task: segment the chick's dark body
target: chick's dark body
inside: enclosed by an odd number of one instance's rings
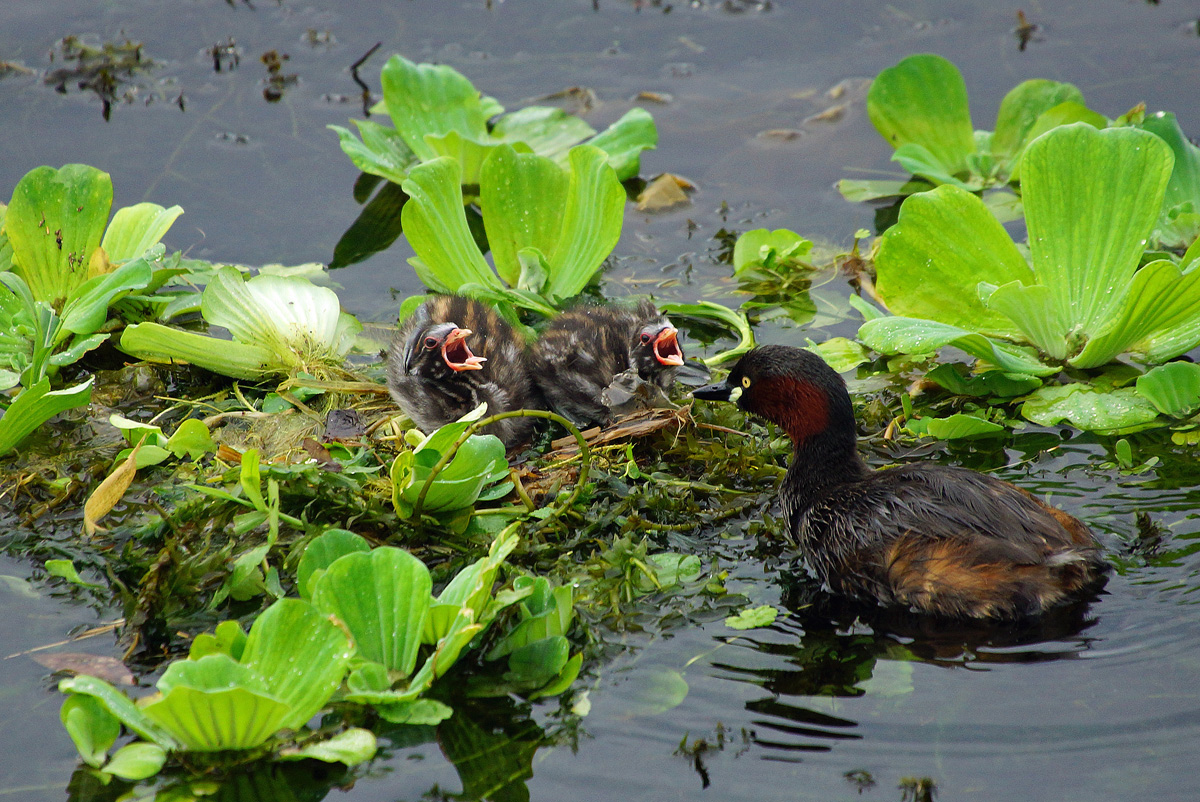
[[[766,346],[747,353],[724,384],[695,391],[697,398],[736,395],[740,407],[783,426],[796,447],[780,493],[792,538],[817,576],[834,592],[927,613],[963,618],[1011,618],[1033,615],[1072,599],[1100,582],[1106,569],[1098,543],[1082,522],[1004,481],[971,470],[919,463],[877,471],[867,468],[857,453],[853,409],[842,379],[815,354],[781,346]]]
[[[388,355],[388,388],[395,401],[423,432],[427,433],[459,418],[486,401],[488,415],[522,409],[544,409],[545,405],[530,375],[525,343],[509,324],[487,305],[467,297],[452,295],[436,297],[426,302],[406,320],[394,339]],[[447,328],[471,331],[463,341],[469,349],[466,354],[481,358],[479,368],[455,369],[449,363],[455,361],[440,350],[441,336]],[[490,425],[482,431],[498,436],[508,449],[523,444],[532,434],[537,422],[532,418],[511,418]],[[440,344],[431,348],[425,345],[436,340]]]
[[[656,355],[655,340],[643,341],[643,335],[653,338],[661,331],[669,329],[671,346],[682,364],[682,357],[674,338],[674,328],[650,300],[644,300],[633,306],[627,307],[614,304],[599,306],[583,306],[564,313],[551,322],[533,349],[532,358],[533,374],[549,407],[580,426],[607,424],[612,413],[601,399],[601,394],[619,374],[634,368],[640,378],[665,390],[671,387],[677,371],[677,364],[664,364]]]

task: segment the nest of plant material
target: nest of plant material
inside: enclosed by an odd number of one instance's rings
[[[562,488],[570,488],[577,480],[580,465],[578,441],[571,435],[552,441],[550,451],[543,456],[547,464],[539,466],[523,465],[516,470],[524,492],[534,505],[541,505],[546,498],[555,496]],[[607,427],[594,427],[580,432],[590,449],[607,446],[646,437],[667,429],[678,431],[693,424],[691,405],[680,408],[645,408],[623,416]]]

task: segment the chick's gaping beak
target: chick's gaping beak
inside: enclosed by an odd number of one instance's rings
[[[464,339],[473,332],[468,329],[456,328],[448,334],[442,347],[443,358],[449,368],[455,371],[474,370],[482,369],[482,364],[487,358],[474,356]]]
[[[739,385],[731,385],[728,380],[696,388],[691,393],[692,397],[707,400],[736,402],[740,398],[742,389]]]
[[[654,353],[659,362],[664,365],[679,366],[684,364],[683,354],[678,344],[677,335],[677,329],[672,326],[668,326],[659,331],[654,341]]]

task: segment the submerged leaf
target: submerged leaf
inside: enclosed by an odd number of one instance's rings
[[[1136,388],[1138,394],[1145,398],[1161,413],[1177,418],[1188,418],[1200,410],[1200,365],[1188,362],[1176,362],[1156,367],[1137,379]]]

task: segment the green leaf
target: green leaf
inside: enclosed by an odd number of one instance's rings
[[[655,148],[658,141],[658,135],[654,121],[650,113],[640,108],[632,108],[614,123],[584,144],[601,149],[607,154],[607,161],[615,172],[618,180],[623,181],[636,177],[640,170],[640,155],[642,151]]]
[[[666,588],[694,581],[700,576],[702,569],[701,560],[696,556],[670,552],[650,555],[649,560],[660,588]]]
[[[239,687],[231,677],[227,678],[218,673],[217,667],[237,666],[236,662],[222,654],[213,654],[194,663],[212,671],[213,676],[204,678],[212,685],[225,681],[230,683],[224,687],[197,687],[187,684],[177,685],[166,695],[141,707],[144,713],[172,734],[186,749],[204,752],[251,749],[263,744],[281,727],[290,710],[286,704],[266,694]]]
[[[45,562],[44,567],[49,575],[64,579],[73,584],[84,587],[97,588],[100,586],[85,581],[78,572],[72,561],[67,559],[52,559]]]
[[[297,587],[302,598],[311,599],[314,582],[339,558],[347,554],[358,552],[370,552],[371,545],[361,536],[343,529],[329,529],[311,541],[305,548],[297,567]]]
[[[281,726],[296,729],[303,725],[322,708],[341,684],[354,651],[354,645],[343,629],[308,603],[297,599],[284,598],[275,602],[256,619],[250,630],[242,657],[242,664],[262,677],[271,693],[290,708]]]
[[[1188,362],[1175,362],[1156,367],[1137,379],[1136,384],[1136,392],[1146,399],[1162,414],[1181,419],[1190,417],[1200,410],[1200,365]]]
[[[1165,191],[1163,206],[1164,210],[1189,202],[1200,205],[1200,150],[1189,140],[1180,127],[1174,114],[1169,112],[1159,112],[1147,116],[1139,127],[1156,135],[1169,145],[1174,156],[1173,168]]]
[[[544,254],[553,254],[562,233],[562,213],[567,203],[570,180],[568,174],[553,161],[540,155],[518,153],[506,145],[496,149],[483,165],[480,177],[480,202],[484,211],[483,219],[497,272],[508,285],[516,287],[524,269],[518,255],[522,249],[534,247]]]
[[[349,767],[368,761],[373,758],[377,750],[376,736],[370,730],[354,727],[346,730],[330,738],[305,745],[298,748],[281,750],[279,757],[285,760],[313,759],[328,763],[342,763]]]
[[[161,363],[185,362],[233,378],[257,381],[279,373],[278,357],[269,347],[220,339],[151,322],[128,326],[122,333],[118,346],[121,351],[138,359]]]
[[[882,236],[876,260],[877,288],[893,314],[930,319],[981,333],[1012,337],[1020,332],[1008,317],[987,307],[979,297],[979,282],[1001,285],[1016,281],[1028,285],[1034,283],[1034,275],[1011,239],[979,198],[956,187],[945,186],[908,198],[901,207],[899,221]]]
[[[1054,359],[1063,360],[1069,356],[1068,336],[1072,333],[1071,322],[1061,320],[1052,289],[1042,284],[1027,286],[1015,280],[994,289],[986,298],[987,306],[1009,318],[1020,330],[1026,340]]]
[[[438,701],[431,699],[414,699],[390,704],[378,705],[376,709],[380,716],[391,723],[398,724],[433,726],[451,717],[454,712],[452,708]]]
[[[351,120],[357,128],[359,137],[343,126],[331,125],[326,126],[338,135],[340,147],[358,169],[365,173],[378,176],[398,184],[406,178],[408,171],[417,162],[417,158],[396,129],[378,124],[371,120]]]
[[[492,137],[508,143],[525,143],[533,153],[551,160],[562,169],[566,163],[567,152],[574,146],[595,134],[595,130],[583,120],[555,107],[530,106],[501,117],[496,123],[491,132]]]
[[[897,197],[903,197],[932,189],[934,185],[929,182],[913,179],[899,181],[883,180],[865,180],[841,179],[836,186],[844,199],[850,202],[862,202]]]
[[[104,767],[103,771],[128,782],[137,782],[155,775],[164,767],[167,757],[167,752],[157,745],[143,742],[136,742],[127,745],[118,750]]]
[[[572,149],[569,155],[570,177],[562,223],[562,232],[552,253],[545,250],[551,271],[544,294],[551,299],[569,299],[582,291],[612,251],[620,237],[626,194],[613,168],[609,166],[603,151],[587,144]]]
[[[313,591],[313,604],[323,612],[337,616],[353,636],[360,655],[408,677],[415,667],[425,619],[431,600],[431,581],[428,570],[422,562],[409,553],[393,547],[379,547],[372,551],[347,554],[334,562],[316,582]]]
[[[203,422],[197,419],[188,419],[182,423],[166,443],[166,448],[179,459],[185,454],[193,461],[208,453],[216,452],[217,447],[208,429]]]
[[[159,725],[154,719],[147,715],[124,694],[107,682],[98,678],[84,675],[61,680],[58,687],[60,692],[88,696],[96,699],[125,726],[144,739],[168,750],[177,748],[179,744],[172,736],[170,732]]]
[[[819,344],[810,344],[805,347],[818,355],[837,372],[844,373],[870,360],[861,344],[843,337],[833,337]]]
[[[555,678],[542,687],[527,695],[530,700],[558,695],[568,690],[577,678],[581,670],[583,655],[581,651],[569,659]]]
[[[914,175],[939,185],[948,185],[972,192],[981,189],[983,185],[982,179],[972,176],[962,180],[951,174],[947,169],[929,150],[919,143],[908,143],[898,147],[891,159]]]
[[[63,411],[90,403],[93,377],[89,377],[85,382],[62,390],[50,391],[49,379],[43,378],[34,385],[23,389],[16,397],[0,419],[0,455],[6,454],[15,448],[24,438],[51,418]]]
[[[557,677],[566,666],[570,658],[570,642],[563,636],[551,636],[527,644],[514,650],[508,657],[508,669],[504,678],[518,686],[540,687]]]
[[[99,768],[106,759],[108,750],[114,745],[121,731],[121,722],[97,699],[91,696],[72,694],[65,699],[60,710],[60,720],[70,736],[84,762],[93,767]]]
[[[924,418],[919,420],[924,424],[923,428],[929,436],[944,440],[965,439],[994,436],[1005,432],[1005,427],[1001,425],[976,416],[962,413],[957,413],[944,418]]]
[[[1039,117],[1052,108],[1069,101],[1083,105],[1084,99],[1081,91],[1075,85],[1043,79],[1032,79],[1020,83],[1006,94],[1000,105],[994,132],[991,141],[991,152],[997,157],[1015,160],[1029,140],[1029,135]]]
[[[1155,351],[1155,361],[1171,358],[1191,349],[1200,341],[1200,272],[1193,271],[1185,275],[1170,260],[1156,260],[1138,270],[1134,275],[1120,307],[1097,334],[1070,363],[1075,367],[1090,368],[1105,364],[1126,350]],[[1151,344],[1159,335],[1170,338],[1172,349],[1164,348],[1160,339],[1157,349]]]
[[[411,151],[423,161],[434,159],[439,155],[425,140],[427,134],[442,135],[454,131],[466,138],[482,142],[488,138],[487,123],[489,112],[481,101],[480,94],[463,75],[447,65],[415,64],[399,55],[393,55],[382,69],[381,78],[385,104],[397,132]]]
[[[763,228],[748,231],[739,236],[734,247],[732,258],[735,276],[750,267],[796,265],[811,251],[813,243],[788,229],[778,229],[773,231]]]
[[[1098,130],[1084,123],[1058,127],[1030,143],[1022,159],[1023,196],[1033,267],[1039,283],[1049,287],[1060,318],[1085,336],[1095,336],[1120,307],[1159,211],[1172,163],[1170,148],[1157,136],[1132,128]]]
[[[101,240],[111,207],[113,190],[109,175],[93,167],[80,164],[69,164],[58,170],[44,165],[30,171],[17,183],[6,215],[5,228],[13,250],[13,271],[24,279],[36,299],[59,309],[73,290],[88,279],[90,261]]]
[[[428,288],[445,293],[456,293],[465,285],[474,283],[493,289],[503,289],[503,285],[483,258],[469,229],[463,209],[461,185],[461,167],[455,159],[443,157],[421,164],[410,171],[401,188],[411,197],[402,210],[402,227],[417,256],[417,261],[410,260],[422,281]]]
[[[771,605],[762,605],[757,607],[748,607],[742,610],[735,616],[730,616],[725,619],[725,625],[730,628],[741,630],[770,626],[775,620],[779,611]]]
[[[871,123],[895,149],[910,143],[922,145],[947,174],[954,175],[967,170],[967,159],[976,149],[965,84],[958,69],[948,60],[934,54],[920,54],[906,58],[893,67],[883,70],[872,83],[867,98],[867,109]]]
[[[118,294],[147,286],[152,278],[152,269],[144,259],[138,258],[125,263],[114,271],[91,279],[78,286],[70,293],[62,310],[62,326],[64,330],[79,334],[89,334],[100,328],[107,318],[108,308]]]
[[[1042,386],[1042,381],[1036,377],[1017,373],[1007,373],[997,370],[990,370],[978,375],[967,375],[966,366],[955,363],[946,363],[938,366],[926,374],[926,378],[933,381],[954,394],[978,397],[996,396],[1006,398],[1024,395]]]
[[[1022,415],[1036,424],[1049,426],[1065,420],[1080,429],[1109,433],[1124,433],[1153,425],[1158,415],[1158,409],[1132,387],[1110,390],[1093,388],[1076,383],[1067,385],[1049,385],[1041,388],[1030,395],[1022,406]]]
[[[1042,376],[1056,374],[1060,369],[1041,362],[1027,349],[993,340],[969,330],[933,321],[898,317],[885,317],[866,321],[859,329],[858,336],[868,347],[885,354],[930,354],[947,345],[952,345],[1009,373]]]
[[[110,262],[121,263],[141,256],[152,247],[160,242],[183,211],[182,207],[176,205],[168,209],[154,203],[144,202],[117,210],[104,234],[101,244]]]

